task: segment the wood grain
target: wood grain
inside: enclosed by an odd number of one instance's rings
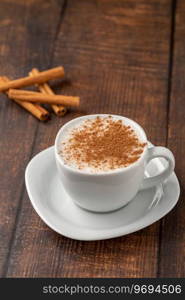
[[[0,48],[1,60],[0,65],[1,71],[1,75],[6,75],[11,78],[25,76],[33,67],[37,66],[42,70],[49,67],[53,45],[58,25],[62,1],[10,1],[1,1],[0,6]],[[7,267],[11,254],[12,244],[16,230],[16,224],[19,218],[23,194],[25,189],[24,180],[24,171],[31,155],[38,126],[38,122],[30,115],[17,105],[6,99],[5,96],[1,95],[0,104],[0,172],[1,176],[0,185],[1,196],[0,211],[0,277],[6,275]]]
[[[174,49],[173,63],[172,82],[170,98],[168,134],[168,146],[173,152],[176,158],[176,172],[181,184],[181,196],[179,202],[174,210],[162,220],[162,231],[160,253],[159,277],[185,277],[185,213],[185,149],[185,101],[184,103],[185,86],[184,82],[185,74],[184,56],[185,50],[185,42],[184,38],[185,34],[185,1],[177,1],[175,24]]]
[[[171,30],[171,1],[166,0],[138,1],[114,1],[108,0],[98,1],[67,1],[58,32],[52,61],[54,65],[63,64],[66,71],[68,82],[61,87],[65,94],[76,94],[80,96],[82,111],[72,110],[62,119],[52,119],[49,125],[39,124],[33,147],[32,156],[40,151],[53,144],[56,133],[62,124],[80,114],[99,113],[113,113],[125,115],[136,120],[146,129],[149,139],[157,145],[164,145],[167,137],[167,110],[168,70]],[[43,223],[33,210],[24,189],[22,200],[12,240],[5,276],[10,277],[148,277],[156,277],[158,261],[159,237],[159,222],[141,231],[127,236],[105,241],[91,242],[81,242],[68,239],[53,232]],[[41,19],[35,18],[31,21],[30,9],[28,9],[27,23],[29,23],[32,34],[28,35],[31,41],[37,44],[43,37]],[[25,163],[30,158],[26,156],[28,149],[24,149],[26,158],[21,160],[21,166],[15,163],[14,169],[19,173],[19,177],[23,176]],[[35,67],[44,62],[44,58],[40,63],[41,43],[34,61]],[[10,180],[12,185],[21,184],[17,177],[15,181]],[[16,212],[17,204],[20,200],[20,193],[14,202]],[[9,214],[6,210],[4,214],[9,215],[13,225],[12,219],[15,212]],[[9,150],[7,161],[14,152]],[[51,46],[49,44],[52,34],[47,42],[46,49]],[[42,16],[42,23],[46,24],[46,17]],[[51,6],[47,11],[51,19]],[[53,18],[59,14],[53,10]],[[20,44],[24,50],[28,46]],[[12,201],[12,191],[8,202]],[[7,201],[3,200],[7,211]],[[22,133],[16,129],[17,135]],[[40,30],[36,36],[38,26]],[[28,132],[28,136],[32,129],[30,128]],[[11,173],[8,170],[6,176]],[[44,0],[39,3],[43,5]],[[7,147],[11,144],[9,140]],[[34,10],[38,11],[35,5]]]

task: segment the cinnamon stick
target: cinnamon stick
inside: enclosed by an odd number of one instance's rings
[[[48,81],[52,79],[60,78],[64,76],[64,69],[61,65],[60,67],[53,68],[45,71],[43,71],[33,77],[28,76],[23,78],[20,78],[15,80],[11,80],[7,82],[4,82],[0,87],[0,92],[6,91],[7,90],[11,88],[20,88],[38,83],[43,83]]]
[[[78,97],[69,96],[59,95],[53,95],[45,94],[38,92],[34,92],[25,90],[21,90],[11,89],[8,92],[8,96],[13,99],[16,100],[34,102],[44,103],[55,104],[60,104],[66,106],[79,106],[80,100],[80,98]]]
[[[15,100],[14,101],[26,110],[28,111],[34,116],[38,119],[42,121],[46,121],[49,117],[49,113],[46,109],[39,105],[35,103],[34,104],[30,102],[25,101],[21,101]],[[2,77],[0,77],[0,85],[4,83],[10,82],[9,81],[8,77],[4,76]]]
[[[51,104],[51,106],[53,110],[57,116],[64,116],[67,111],[67,108],[61,105]],[[53,90],[52,90],[48,84],[49,83],[44,83],[40,84],[36,84],[36,85],[40,91],[41,92],[47,94],[53,95],[55,94]],[[39,74],[39,70],[37,68],[33,68],[29,74],[30,76],[34,76],[38,74]]]

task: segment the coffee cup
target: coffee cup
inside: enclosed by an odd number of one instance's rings
[[[74,119],[68,122],[63,126],[59,130],[55,140],[55,155],[58,172],[62,184],[66,192],[77,205],[84,209],[95,212],[108,212],[119,209],[124,206],[133,199],[140,189],[147,189],[158,185],[162,183],[170,176],[174,169],[175,163],[174,157],[171,151],[167,148],[158,146],[150,148],[148,147],[146,134],[142,127],[134,121],[125,117],[117,115],[111,115],[114,119],[123,121],[125,125],[130,126],[135,131],[142,142],[146,144],[141,155],[138,160],[126,167],[120,168],[106,172],[90,173],[84,171],[70,166],[64,163],[60,154],[60,149],[61,143],[67,131],[73,128],[85,120],[93,119],[99,117],[105,117],[110,115],[100,114],[88,115]],[[164,158],[168,163],[165,167],[162,173],[154,176],[145,178],[144,176],[147,164],[154,158]]]

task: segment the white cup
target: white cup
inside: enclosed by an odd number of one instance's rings
[[[154,147],[150,148],[146,145],[143,152],[138,160],[127,167],[121,168],[106,172],[92,173],[88,173],[82,170],[77,169],[64,164],[59,152],[63,138],[68,130],[79,124],[84,120],[98,117],[105,117],[110,115],[100,114],[90,115],[77,118],[65,124],[58,132],[55,142],[55,156],[59,175],[64,188],[73,201],[78,205],[84,209],[96,212],[109,212],[121,208],[134,198],[134,197],[140,189],[146,189],[161,183],[169,177],[174,170],[175,162],[174,157],[171,151],[164,147]],[[157,157],[165,158],[168,162],[168,164],[162,173],[152,177],[144,178],[144,174],[147,163]],[[118,115],[111,115],[115,119],[122,120],[127,126],[130,125],[135,131],[142,142],[147,142],[147,138],[145,133],[141,126],[132,120]]]

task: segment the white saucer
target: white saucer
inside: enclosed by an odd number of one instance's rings
[[[58,233],[70,238],[78,240],[96,240],[107,239],[125,235],[139,230],[146,227],[155,222],[164,216],[174,207],[178,200],[180,191],[179,184],[174,172],[163,186],[146,190],[140,191],[132,201],[126,206],[119,210],[109,213],[94,213],[86,211],[76,206],[63,189],[62,185],[58,177],[57,172],[54,154],[54,147],[50,147],[37,155],[31,160],[26,169],[25,177],[27,190],[32,204],[37,213],[46,224]],[[153,159],[150,163],[147,169],[148,173],[153,175],[164,168],[164,163],[162,159]],[[161,195],[159,200],[153,207],[151,204],[155,197]]]

